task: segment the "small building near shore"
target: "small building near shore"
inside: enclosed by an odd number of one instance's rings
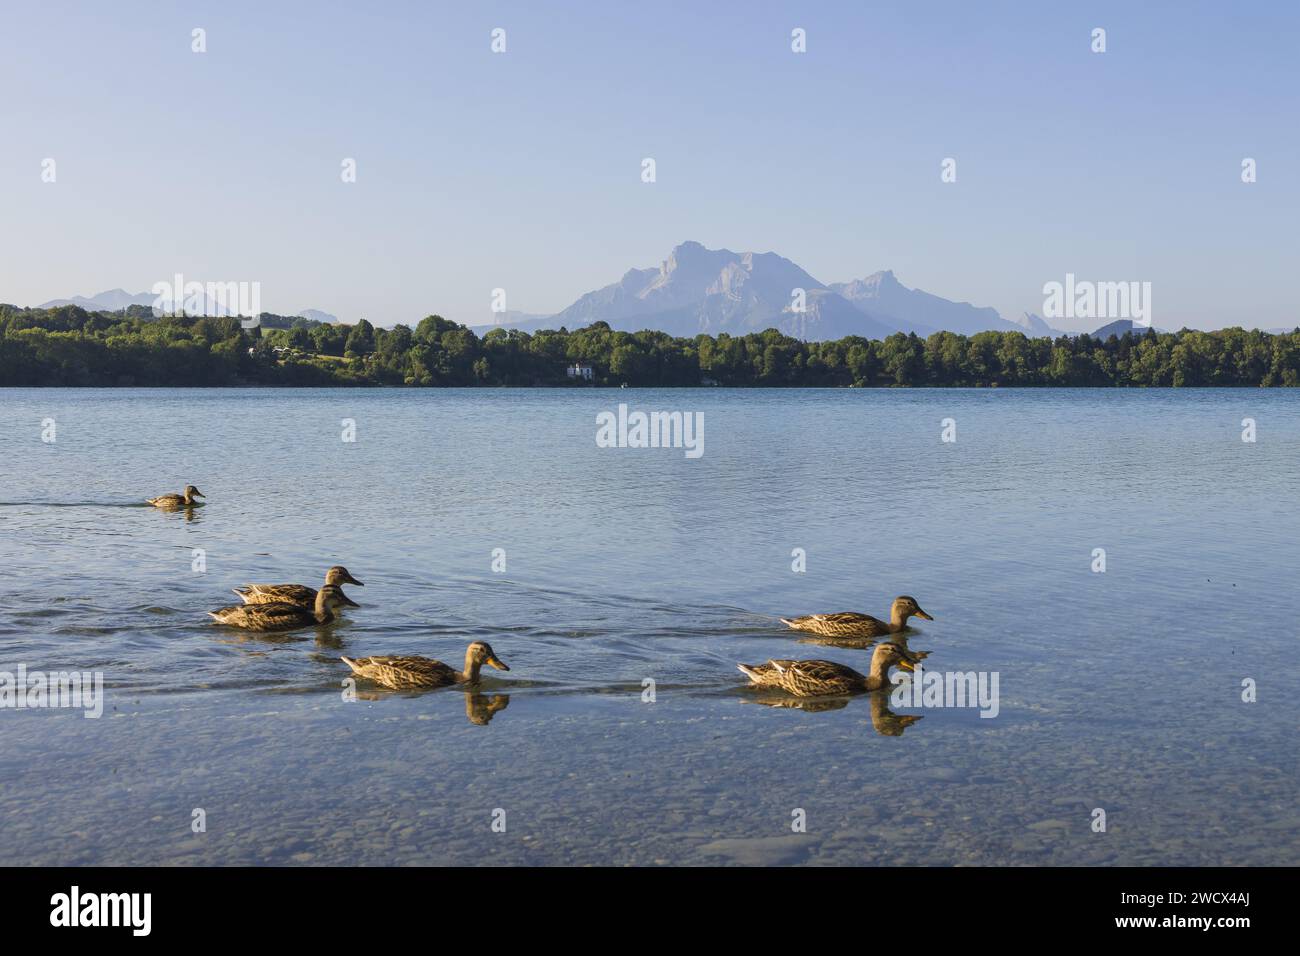
[[[594,376],[594,368],[590,365],[579,363],[575,363],[567,368],[566,373],[568,378],[575,379],[592,380]]]

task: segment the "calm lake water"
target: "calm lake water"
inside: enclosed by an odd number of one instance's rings
[[[70,710],[0,710],[0,864],[481,864],[1294,864],[1300,861],[1300,705],[1295,578],[1300,561],[1300,394],[1294,391],[828,391],[630,390],[0,390],[0,669],[102,671],[106,687],[101,720]],[[872,694],[824,710],[763,705],[734,665],[777,657],[827,657],[866,670],[870,651],[798,643],[777,616],[851,609],[884,616],[896,594],[913,594],[932,616],[909,639],[933,670],[999,673],[999,714],[984,720],[971,708],[899,708]],[[317,583],[334,562],[366,582],[340,624],[267,639],[211,623],[204,612],[236,601],[229,588],[251,581]],[[402,695],[359,685],[361,700],[344,701],[342,654],[418,653],[459,664],[468,640],[487,639],[512,670],[492,673],[477,698],[455,689]],[[705,451],[597,448],[596,415],[618,406],[703,413]],[[196,483],[210,502],[187,517],[140,506],[141,499]],[[1242,419],[1256,420],[1257,442],[1242,442]],[[355,420],[356,441],[341,441],[341,419]],[[945,418],[956,421],[956,443],[940,441]],[[1258,702],[1242,702],[1244,679],[1256,681]],[[42,420],[55,419],[56,441],[42,442]],[[805,549],[806,572],[792,571],[793,549]],[[1106,811],[1106,832],[1093,832],[1094,808]],[[1093,573],[1095,548],[1105,548],[1106,572]]]

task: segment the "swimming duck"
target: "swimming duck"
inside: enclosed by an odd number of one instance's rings
[[[359,607],[336,586],[326,585],[317,593],[312,610],[288,602],[257,604],[243,604],[223,608],[208,613],[217,622],[228,625],[262,631],[276,631],[308,626],[330,624],[335,618],[335,609],[342,606]]]
[[[317,589],[301,584],[250,584],[232,589],[247,604],[290,603],[306,608],[314,607],[317,594]],[[325,574],[325,585],[338,585],[346,583],[364,587],[364,584],[352,576],[344,566],[333,566]]]
[[[456,684],[477,684],[480,679],[480,670],[485,663],[494,668],[506,671],[511,670],[495,653],[487,642],[475,641],[469,645],[466,652],[464,670],[459,671],[439,661],[417,656],[379,656],[355,659],[340,657],[354,673],[394,689],[400,690],[441,687]]]
[[[782,622],[794,629],[832,637],[879,637],[900,632],[906,629],[908,619],[913,616],[932,621],[932,616],[923,611],[914,598],[904,595],[896,598],[891,607],[890,623],[886,623],[872,616],[856,612],[843,612],[824,614],[815,614],[789,619],[781,618]]]
[[[770,660],[766,664],[737,666],[755,685],[780,689],[798,697],[840,695],[877,690],[891,685],[888,676],[889,667],[897,665],[905,670],[914,670],[911,656],[894,643],[885,643],[876,646],[871,662],[870,673],[865,676],[849,667],[835,662],[820,660]]]
[[[183,494],[168,494],[145,500],[147,504],[160,508],[172,508],[202,506],[203,502],[195,502],[194,497],[207,497],[193,485],[186,485]]]

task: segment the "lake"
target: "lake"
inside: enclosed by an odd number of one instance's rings
[[[103,717],[68,708],[0,709],[0,864],[1294,864],[1300,851],[1300,679],[1294,575],[1300,563],[1300,394],[1291,390],[8,390],[0,390],[0,564],[6,613],[0,619],[0,670],[102,672]],[[871,650],[799,643],[778,617],[853,609],[884,617],[895,595],[912,594],[931,615],[907,640],[931,671],[998,674],[997,716],[969,707],[897,707],[883,692],[799,708],[792,699],[748,690],[736,663],[817,656],[867,670]],[[333,626],[268,637],[214,624],[204,612],[237,601],[230,588],[252,581],[318,583],[336,562],[366,583],[345,589],[360,604]],[[340,655],[421,654],[459,665],[470,640],[488,640],[511,671],[489,671],[480,692],[393,693],[360,681],[350,696]],[[619,406],[701,416],[704,450],[597,446],[597,416]],[[193,482],[208,496],[206,507],[168,514],[140,503]]]

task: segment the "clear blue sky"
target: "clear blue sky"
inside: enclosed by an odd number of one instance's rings
[[[260,281],[264,309],[289,313],[311,307],[387,325],[437,312],[466,323],[489,322],[491,289],[505,287],[510,309],[550,313],[635,267],[655,266],[681,241],[784,254],[827,283],[892,268],[905,284],[1013,314],[1042,310],[1042,284],[1072,272],[1081,278],[1152,281],[1156,326],[1295,325],[1300,185],[1300,3],[657,2],[653,3],[7,3],[0,38],[0,301],[28,304],[120,286],[136,293],[179,271],[189,279]],[[1242,157],[1258,160],[1259,182],[1240,183]],[[491,28],[507,30],[508,53],[489,52]],[[1107,53],[1089,52],[1091,28],[1107,29]],[[790,52],[791,28],[807,29],[808,53]],[[939,163],[957,158],[958,183],[940,183]],[[342,158],[357,158],[358,183],[340,182]],[[659,181],[640,182],[640,160],[655,157]],[[192,27],[207,29],[207,53],[190,52]],[[40,182],[43,158],[57,160],[57,183]]]

